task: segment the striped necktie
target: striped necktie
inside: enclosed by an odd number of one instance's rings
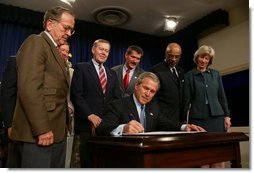
[[[99,66],[99,75],[100,81],[102,88],[104,94],[105,94],[107,81],[106,79],[106,75],[104,69],[103,70],[101,63]]]

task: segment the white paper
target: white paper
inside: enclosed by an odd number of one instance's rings
[[[179,134],[186,134],[197,133],[201,133],[197,131],[192,131],[188,132],[184,131],[155,131],[153,132],[145,132],[143,133],[129,134],[124,133],[121,135],[125,136],[129,136],[133,135],[137,136],[152,135],[164,135]]]

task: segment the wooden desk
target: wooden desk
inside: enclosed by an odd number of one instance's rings
[[[179,134],[170,135],[148,136],[131,136],[109,137],[95,137],[89,142],[92,146],[94,158],[94,166],[101,168],[176,168],[199,167],[206,164],[227,161],[231,161],[231,167],[236,168],[241,168],[241,160],[239,142],[242,141],[247,141],[249,138],[243,133],[238,132],[226,133],[209,133],[205,132],[203,133]]]

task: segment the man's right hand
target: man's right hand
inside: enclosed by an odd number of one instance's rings
[[[52,144],[53,144],[54,140],[54,136],[52,131],[49,131],[49,132],[39,135],[38,138],[39,142],[38,140],[38,145],[44,146],[48,146]]]
[[[92,123],[95,128],[97,128],[100,124],[102,120],[100,117],[94,114],[90,114],[88,117],[88,120]]]
[[[131,120],[131,121],[124,125],[123,129],[123,133],[129,134],[133,134],[140,133],[144,132],[144,128],[143,128],[142,124],[135,120]]]

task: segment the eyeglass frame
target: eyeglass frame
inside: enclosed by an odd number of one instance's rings
[[[60,23],[63,28],[65,32],[70,31],[70,32],[72,36],[75,32],[75,29],[70,27],[70,26],[64,24],[60,21],[56,19],[50,19],[53,20],[59,23],[59,25]]]

